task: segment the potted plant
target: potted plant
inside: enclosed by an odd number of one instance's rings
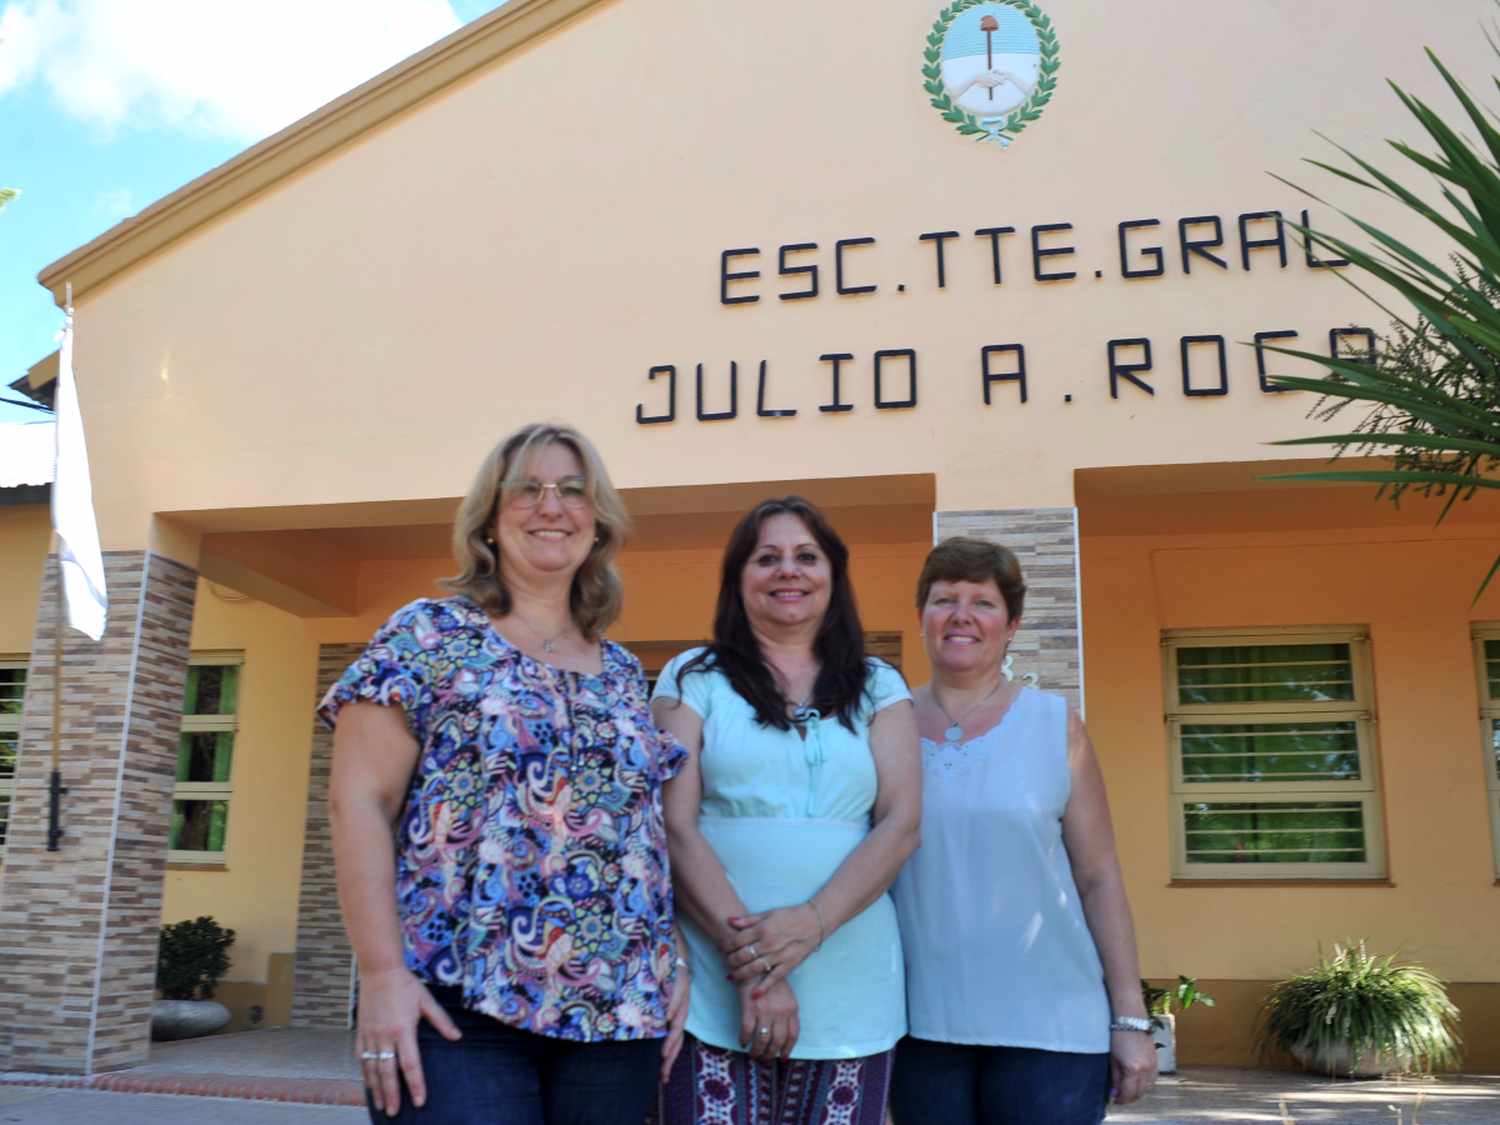
[[[157,987],[161,997],[153,1004],[152,1037],[157,1040],[182,1039],[210,1034],[225,1025],[231,1017],[229,1009],[212,998],[217,985],[229,968],[228,950],[235,940],[235,931],[223,928],[211,917],[204,917],[163,925],[161,932],[158,957]]]
[[[1363,942],[1335,947],[1332,959],[1325,959],[1320,950],[1317,964],[1277,984],[1261,1004],[1256,1044],[1263,1054],[1274,1048],[1285,1051],[1305,1066],[1338,1077],[1371,1077],[1415,1071],[1459,1070],[1458,1011],[1447,996],[1443,981],[1420,966],[1396,963],[1396,953],[1383,958],[1370,955]]]
[[[1151,1019],[1153,1039],[1156,1049],[1159,1074],[1173,1074],[1177,1069],[1175,1046],[1175,1010],[1183,1010],[1198,1002],[1211,1007],[1216,1005],[1213,998],[1198,991],[1196,979],[1179,975],[1179,984],[1173,988],[1159,988],[1141,979],[1143,999]]]

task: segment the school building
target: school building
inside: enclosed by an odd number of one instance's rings
[[[45,483],[0,488],[0,804],[8,815],[0,880],[0,1070],[93,1073],[144,1060],[159,924],[209,914],[238,933],[224,998],[242,1027],[347,1025],[355,973],[335,899],[326,808],[329,738],[313,721],[315,700],[386,616],[452,572],[448,523],[484,452],[518,423],[561,417],[595,440],[635,519],[618,638],[654,669],[709,632],[721,546],[739,514],[766,495],[800,492],[824,507],[849,544],[870,644],[917,684],[929,677],[912,597],[925,550],[955,532],[998,538],[1020,554],[1032,585],[1015,665],[1084,709],[1104,766],[1146,977],[1192,976],[1219,1001],[1178,1024],[1184,1062],[1251,1063],[1254,1007],[1269,986],[1348,938],[1411,957],[1453,982],[1471,1070],[1500,1070],[1500,583],[1469,604],[1500,545],[1500,506],[1479,496],[1434,527],[1438,502],[1376,502],[1369,487],[1265,482],[1263,475],[1323,465],[1321,452],[1270,442],[1330,430],[1311,395],[1278,391],[1267,377],[1321,369],[1253,346],[1257,342],[1316,351],[1367,345],[1388,317],[1297,241],[1287,221],[1349,231],[1336,206],[1421,238],[1400,212],[1302,162],[1338,156],[1317,132],[1395,168],[1382,137],[1420,138],[1384,80],[1447,106],[1423,44],[1482,92],[1495,62],[1481,32],[1488,0],[1367,0],[1362,5],[1064,1],[513,0],[153,205],[45,269],[41,284],[76,301],[76,368],[109,584],[107,635],[63,638],[60,849],[46,850],[56,606]],[[56,380],[53,356],[17,382],[45,401]]]

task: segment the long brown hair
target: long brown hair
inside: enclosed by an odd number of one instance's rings
[[[597,538],[573,579],[569,602],[574,624],[588,641],[596,641],[620,613],[624,588],[612,562],[624,546],[630,530],[630,518],[593,445],[577,429],[562,423],[534,423],[522,426],[505,437],[488,453],[454,519],[453,551],[461,573],[436,584],[470,598],[494,618],[509,615],[514,602],[500,570],[497,546],[487,542],[505,486],[525,480],[537,455],[549,444],[560,443],[572,451],[583,466],[588,503],[595,517]]]
[[[749,622],[742,591],[743,570],[758,545],[763,523],[775,515],[790,514],[802,521],[830,562],[831,579],[829,604],[814,642],[814,652],[821,664],[809,705],[824,715],[835,715],[851,732],[866,691],[869,675],[864,646],[864,635],[848,570],[849,551],[823,513],[805,498],[792,496],[764,500],[744,515],[729,537],[723,558],[712,645],[682,666],[677,675],[679,691],[683,677],[692,671],[716,668],[726,676],[734,690],[752,707],[760,724],[786,731],[793,725],[786,712],[786,699],[763,655]]]

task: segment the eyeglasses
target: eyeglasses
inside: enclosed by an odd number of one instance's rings
[[[544,483],[533,478],[525,481],[508,482],[502,487],[507,500],[514,507],[529,509],[538,506],[547,490],[553,490],[559,502],[566,507],[581,508],[588,504],[587,481],[581,477],[567,477],[558,481]]]

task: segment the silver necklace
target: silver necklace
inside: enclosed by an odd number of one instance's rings
[[[524,623],[542,642],[545,651],[551,654],[555,649],[555,643],[572,630],[573,622],[569,621],[565,628],[550,638],[546,637],[535,625],[513,608],[512,614]]]
[[[960,719],[955,720],[942,701],[935,687],[932,688],[931,694],[944,714],[948,718],[951,725],[944,731],[944,738],[949,743],[956,744],[962,741],[965,733],[961,723],[991,699],[1004,681],[1003,677],[980,702],[966,711]]]

